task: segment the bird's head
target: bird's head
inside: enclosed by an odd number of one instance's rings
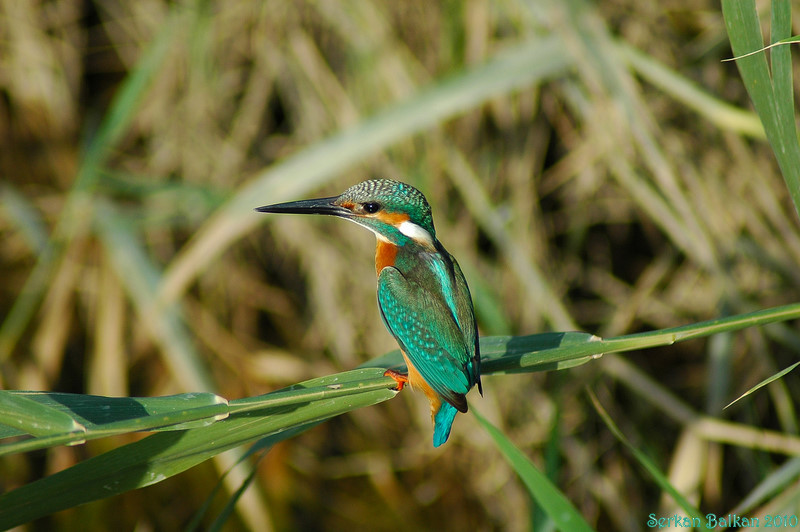
[[[312,214],[331,215],[347,219],[371,230],[381,239],[400,246],[413,242],[425,248],[433,249],[435,245],[435,231],[430,206],[422,193],[410,185],[392,180],[376,179],[362,182],[351,187],[338,196],[318,199],[303,200],[260,207],[255,211],[271,213]]]

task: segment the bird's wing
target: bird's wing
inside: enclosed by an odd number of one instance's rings
[[[397,268],[387,267],[381,271],[378,281],[378,302],[384,322],[418,372],[433,389],[454,406],[466,408],[466,404],[461,396],[467,393],[473,384],[470,373],[472,351],[467,345],[464,334],[459,328],[451,310],[443,300],[403,276]]]
[[[448,254],[454,267],[454,273],[456,280],[457,303],[456,308],[457,317],[465,339],[468,344],[467,349],[472,361],[468,364],[468,368],[471,373],[471,382],[476,383],[482,396],[482,388],[480,376],[480,349],[477,331],[477,325],[470,292],[466,280],[458,263],[455,258]]]

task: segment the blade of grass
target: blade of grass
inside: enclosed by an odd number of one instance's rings
[[[0,496],[0,529],[10,528],[56,511],[159,482],[183,471],[229,449],[269,436],[276,436],[274,442],[296,433],[299,426],[306,428],[310,423],[322,420],[359,408],[372,405],[394,397],[397,392],[391,389],[391,379],[382,377],[383,385],[370,387],[368,391],[296,404],[237,414],[209,426],[181,431],[162,432],[89,459],[63,471],[29,484]],[[363,369],[345,377],[340,375],[307,381],[298,385],[313,388],[333,386],[332,391],[345,384],[358,385],[363,379]],[[380,373],[374,369],[371,374]]]
[[[562,470],[563,463],[561,451],[561,446],[563,441],[562,426],[562,404],[558,404],[555,413],[545,446],[543,450],[544,472],[547,478],[552,482],[556,483]],[[544,530],[546,525],[550,525],[551,529],[553,524],[547,517],[547,514],[543,510],[533,499],[531,508],[532,516],[531,524],[532,530]]]
[[[225,514],[225,520],[229,517],[234,508],[237,501],[238,501],[255,478],[255,474],[257,471],[257,465],[266,455],[273,442],[270,437],[263,439],[270,441],[262,448],[260,445],[261,441],[257,442],[245,453],[238,458],[233,467],[235,467],[256,453],[260,453],[258,457],[254,460],[254,466],[249,474],[244,477],[239,488],[230,496],[221,514]],[[191,532],[200,528],[202,520],[209,511],[215,497],[222,491],[226,477],[231,473],[232,468],[223,473],[211,491],[202,505],[194,514],[191,521],[184,529],[187,532]],[[288,434],[291,429],[279,434],[288,438]],[[221,521],[220,516],[215,519],[215,523]]]
[[[79,439],[83,439],[83,435],[87,428],[67,414],[55,408],[40,403],[23,395],[7,391],[0,391],[0,420],[6,425],[22,432],[36,436],[46,436],[55,433],[74,433]]]
[[[41,424],[47,420],[46,414],[59,415],[60,425],[49,424],[44,427],[14,427],[37,437],[0,445],[0,455],[24,452],[66,444],[74,445],[93,439],[139,431],[178,430],[205,426],[228,416],[228,404],[224,399],[212,394],[184,394],[166,397],[142,398],[115,398],[73,394],[63,394],[43,392],[7,392],[0,392],[0,406],[11,399],[26,407],[23,417],[5,410],[2,415],[4,420],[33,419],[32,423]],[[0,431],[0,438],[21,435],[19,430],[9,431]],[[69,420],[77,429],[68,425]]]
[[[312,386],[312,381],[260,396],[229,401],[213,394],[194,393],[152,398],[113,398],[74,394],[23,392],[0,392],[0,408],[7,423],[13,422],[18,427],[3,431],[0,424],[0,438],[29,433],[39,437],[0,445],[0,455],[23,452],[60,445],[82,443],[87,440],[140,431],[173,431],[206,426],[235,414],[284,408],[293,408],[317,401],[330,400],[357,394],[391,388],[393,380],[383,377],[382,369],[366,368],[324,377],[326,385]]]
[[[736,61],[740,74],[756,111],[764,126],[766,134],[777,160],[797,212],[800,213],[800,145],[798,147],[793,98],[790,48],[783,45],[770,50],[772,61],[772,76],[766,58],[766,50],[751,56],[750,52],[764,49],[764,44],[754,0],[722,0],[722,6],[726,27],[734,56],[739,57]],[[776,42],[790,37],[791,23],[790,3],[786,0],[776,0],[772,5],[772,41]]]
[[[526,485],[530,494],[555,523],[560,530],[581,531],[593,531],[592,527],[586,522],[577,510],[557,487],[543,474],[536,467],[533,462],[511,443],[505,435],[474,409],[472,409],[473,414],[478,421],[489,434],[499,450]]]
[[[723,408],[726,409],[745,397],[753,393],[759,389],[784,376],[800,365],[800,361],[794,364],[760,382],[732,401]]]
[[[781,113],[788,112],[792,118],[792,124],[794,124],[794,114],[791,57],[791,48],[787,46],[779,46],[771,49],[770,56],[774,96],[778,106],[777,111]],[[770,43],[776,43],[791,37],[791,0],[773,0],[770,4],[771,10]]]
[[[778,40],[772,43],[757,50],[748,53],[741,56],[737,56],[727,59],[721,60],[724,62],[731,61],[735,61],[742,58],[751,56],[776,47],[783,46],[800,43],[800,36],[796,35],[788,38]]]
[[[780,321],[800,318],[800,303],[786,305],[697,323],[683,326],[604,339],[584,333],[551,333],[547,336],[536,335],[510,338],[494,337],[500,339],[499,344],[492,345],[496,340],[487,340],[487,345],[493,346],[487,350],[485,361],[482,353],[482,372],[491,373],[534,371],[561,368],[561,364],[577,365],[611,352],[622,352],[660,346],[671,345],[675,342],[704,337],[728,331],[734,331],[753,326],[761,326]],[[504,348],[503,356],[495,357]],[[536,350],[536,343],[542,350]],[[528,346],[534,350],[527,352]]]
[[[212,532],[220,531],[233,513],[235,509],[236,504],[241,498],[244,493],[253,482],[255,480],[257,471],[256,466],[261,459],[267,454],[265,450],[255,463],[251,470],[250,474],[243,480],[239,488],[231,495],[223,508],[214,520],[208,530]]]

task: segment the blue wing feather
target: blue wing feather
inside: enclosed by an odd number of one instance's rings
[[[463,397],[475,382],[474,354],[469,342],[474,342],[474,338],[468,340],[459,325],[456,316],[440,293],[425,288],[419,283],[407,278],[397,268],[387,267],[381,271],[378,281],[378,300],[384,322],[418,372],[432,388],[446,400],[465,411],[466,405]]]

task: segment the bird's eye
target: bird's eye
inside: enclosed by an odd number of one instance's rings
[[[372,214],[377,212],[381,209],[381,205],[379,203],[375,202],[367,202],[362,205],[365,211],[368,213]]]

